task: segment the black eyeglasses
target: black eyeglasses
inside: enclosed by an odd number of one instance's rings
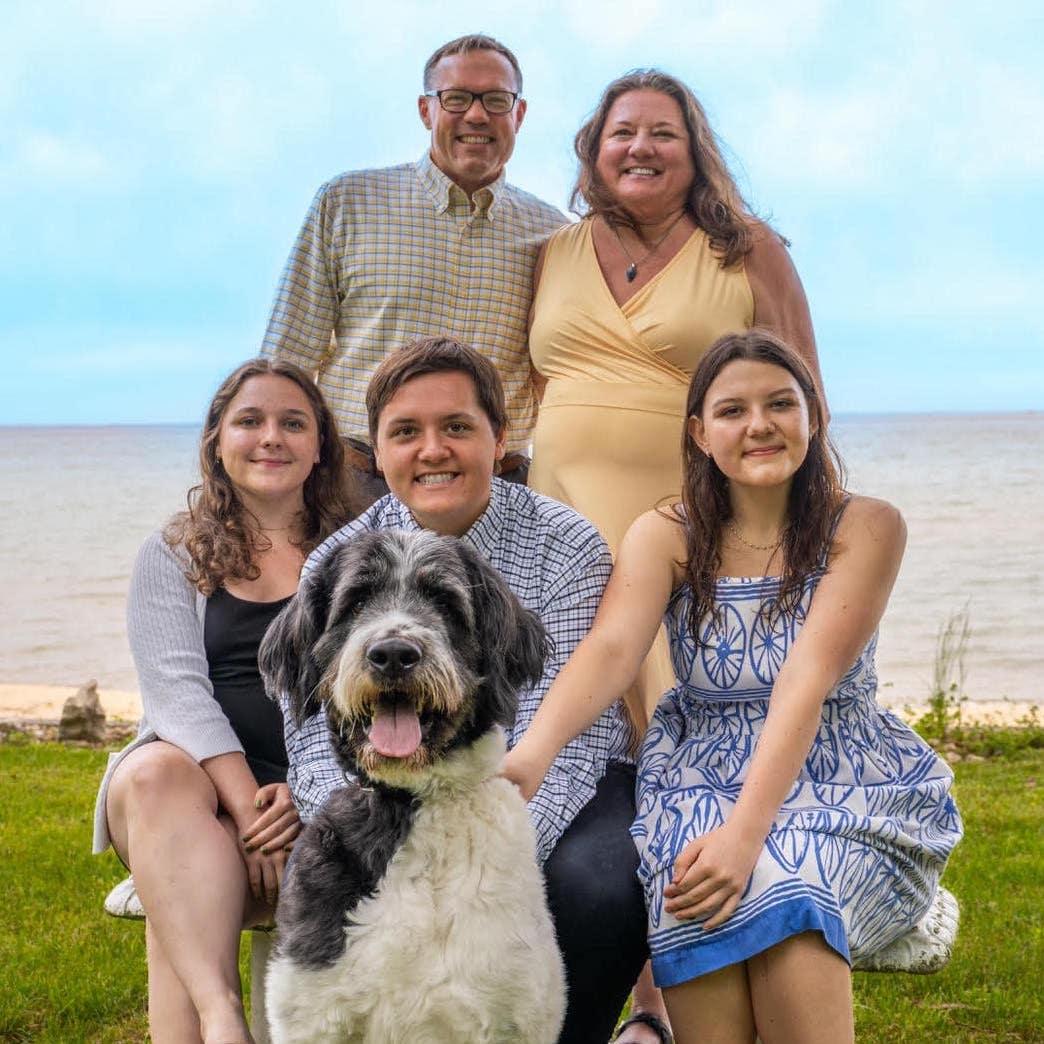
[[[493,115],[502,115],[511,112],[519,96],[517,93],[499,89],[482,92],[473,92],[461,89],[452,88],[425,92],[425,96],[438,98],[441,107],[448,112],[461,113],[470,109],[475,99],[479,100],[487,113]]]

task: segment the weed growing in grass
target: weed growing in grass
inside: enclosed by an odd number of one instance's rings
[[[969,606],[953,612],[939,628],[933,671],[932,693],[928,702],[928,710],[914,722],[915,729],[936,749],[952,760],[975,760],[987,757],[1009,756],[1020,751],[1044,748],[1044,729],[1037,708],[1033,708],[1010,726],[987,722],[965,723],[962,710],[967,698],[964,689],[966,675],[965,660],[971,633]]]

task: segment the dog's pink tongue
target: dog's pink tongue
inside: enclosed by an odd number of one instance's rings
[[[421,743],[421,732],[419,720],[414,710],[407,706],[397,704],[390,706],[380,705],[367,733],[370,741],[379,753],[387,757],[404,758],[412,754]]]

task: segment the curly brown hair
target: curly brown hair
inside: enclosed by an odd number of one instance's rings
[[[688,132],[695,174],[685,207],[697,226],[706,233],[724,268],[732,267],[751,250],[757,221],[742,196],[724,160],[704,110],[692,91],[679,79],[657,69],[637,69],[611,82],[606,88],[594,112],[578,131],[573,145],[579,162],[578,176],[570,197],[570,209],[579,215],[600,215],[608,222],[635,227],[635,221],[614,198],[598,177],[596,168],[602,132],[611,107],[619,97],[631,91],[646,90],[656,91],[674,99],[679,106]]]
[[[794,474],[788,498],[787,519],[782,541],[783,568],[779,594],[772,609],[773,614],[792,611],[801,597],[804,581],[819,563],[844,497],[844,467],[827,434],[825,411],[808,367],[797,353],[772,333],[756,328],[746,332],[722,336],[704,355],[691,379],[687,398],[686,417],[701,416],[707,390],[724,367],[735,360],[752,360],[780,366],[796,379],[808,408],[812,432],[805,459]],[[685,526],[687,559],[684,574],[692,592],[688,622],[694,641],[700,642],[700,627],[715,608],[716,581],[721,562],[722,529],[732,515],[727,479],[715,463],[696,446],[686,428],[682,436],[684,517],[677,520]]]
[[[317,421],[319,440],[319,461],[312,469],[303,486],[302,538],[298,545],[306,555],[327,537],[354,517],[351,492],[345,466],[343,445],[337,431],[335,419],[312,378],[303,369],[285,361],[254,358],[241,365],[220,384],[207,410],[200,441],[199,462],[202,481],[187,492],[187,510],[174,516],[164,529],[164,539],[172,548],[183,547],[188,555],[187,578],[207,598],[227,580],[254,580],[261,574],[254,555],[270,546],[257,528],[248,524],[252,515],[244,506],[217,455],[221,425],[228,406],[249,378],[268,375],[286,378],[298,386],[307,397]]]

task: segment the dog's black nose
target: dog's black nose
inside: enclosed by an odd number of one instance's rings
[[[367,649],[366,656],[373,668],[383,675],[392,678],[398,677],[411,671],[421,659],[422,651],[415,643],[399,638],[390,638],[376,642]]]

